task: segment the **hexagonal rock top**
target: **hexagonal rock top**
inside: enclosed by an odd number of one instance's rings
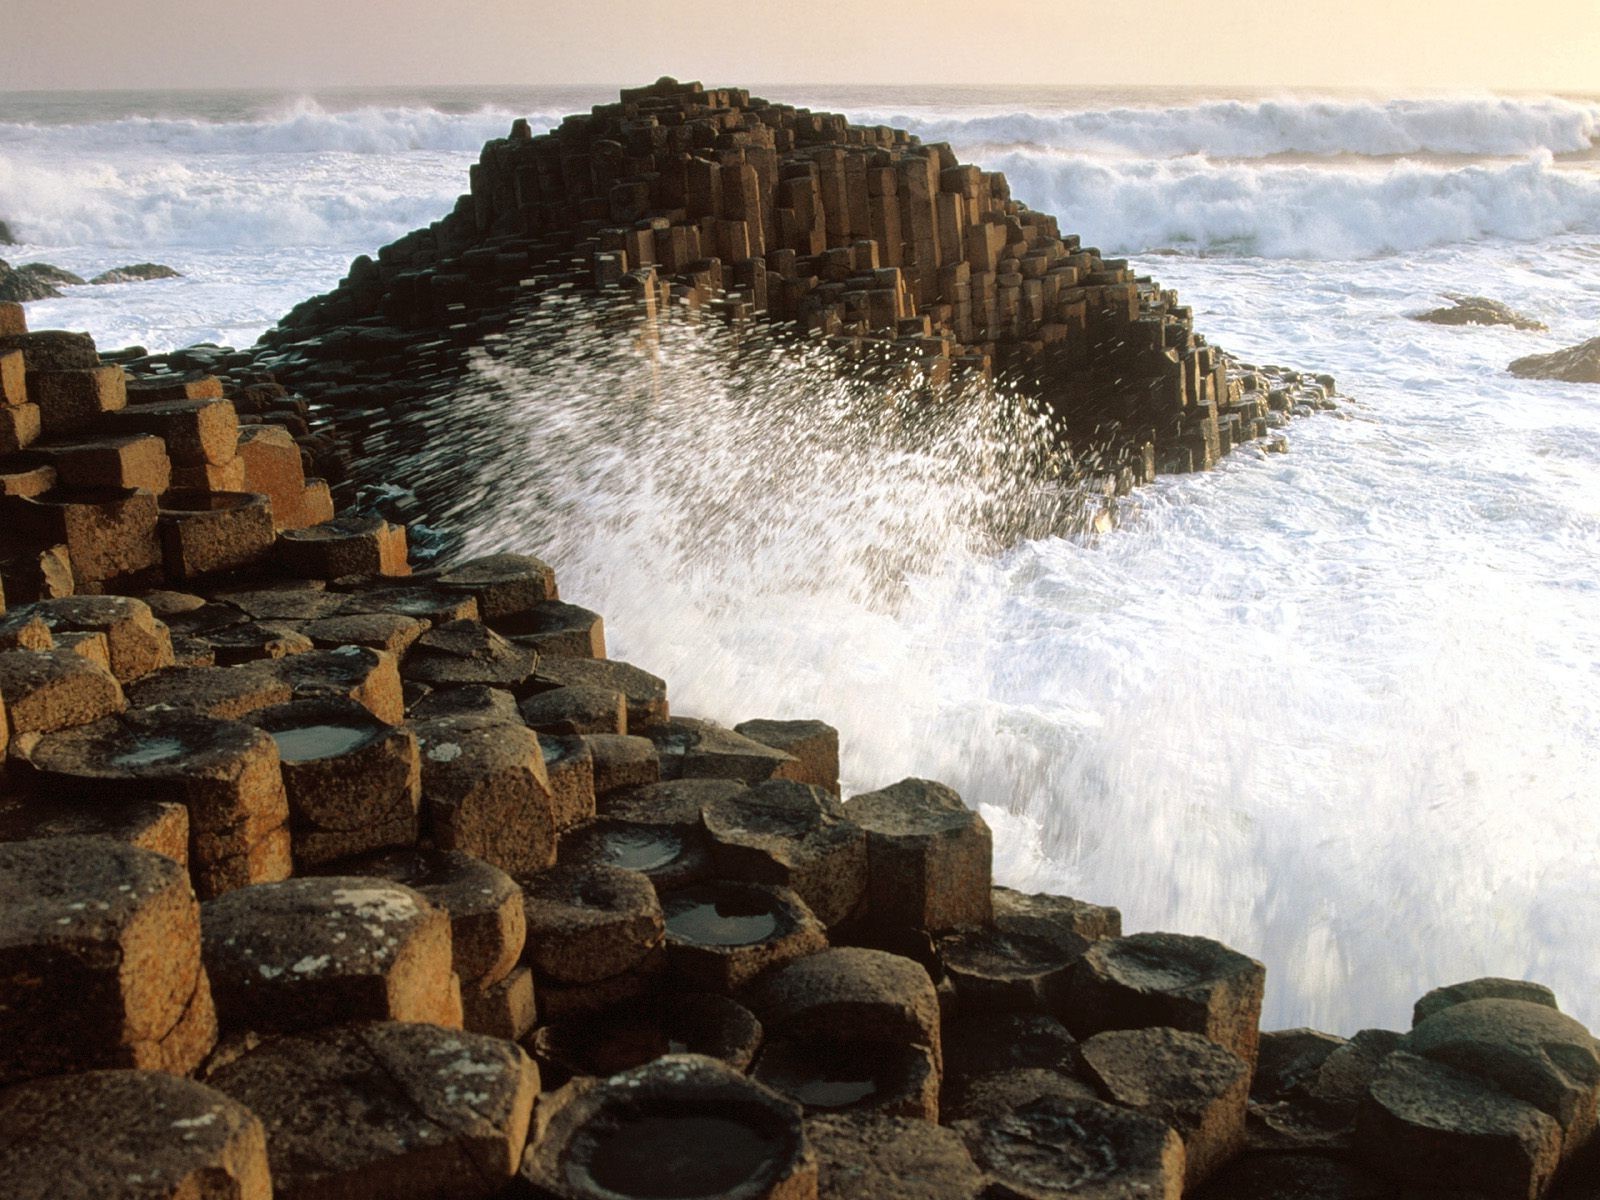
[[[1180,1134],[1186,1147],[1186,1189],[1197,1186],[1237,1153],[1244,1145],[1246,1109],[1252,1073],[1242,1059],[1201,1036],[1166,1028],[1109,1031],[1093,1036],[1078,1047],[1083,1074],[1106,1099],[1163,1120]]]
[[[1254,1067],[1259,1034],[1258,1025],[1265,978],[1265,966],[1210,939],[1167,933],[1142,933],[1092,944],[1072,972],[1062,1019],[1076,1036],[1083,1037],[1108,1029],[1165,1026],[1200,1034],[1238,1055]]]
[[[865,897],[867,882],[867,835],[851,821],[839,800],[821,788],[793,782],[769,782],[705,806],[703,817],[717,868],[731,878],[786,887],[796,892],[823,924],[831,927],[852,913]]]
[[[524,726],[484,717],[446,717],[413,725],[420,744],[424,803],[434,839],[438,847],[470,853],[514,874],[540,870],[555,863],[557,833],[552,792],[539,736]]]
[[[216,1030],[199,958],[199,910],[182,867],[163,855],[102,839],[67,837],[0,845],[0,1084],[65,1071],[128,1066],[189,1071],[209,1052]],[[200,1029],[185,1028],[192,1008]]]
[[[940,1015],[937,994],[926,970],[915,961],[882,951],[841,946],[797,959],[756,981],[748,1000],[770,1036],[912,1043],[928,1046],[938,1055],[940,1044]]]
[[[1180,1200],[1186,1160],[1182,1142],[1174,1130],[1152,1117],[1098,1101],[1062,1095],[1040,1095],[1017,1102],[1008,1102],[987,1112],[975,1113],[953,1123],[976,1162],[998,1186],[993,1194],[1018,1200]]]
[[[270,1200],[273,1194],[263,1124],[250,1110],[211,1087],[151,1071],[98,1071],[39,1080],[0,1092],[0,1194],[11,1200],[184,1200],[216,1197],[231,1200]]]
[[[202,912],[204,953],[223,1027],[228,1031],[288,1031],[365,1020],[427,1021],[460,1028],[459,985],[452,974],[450,918],[411,888],[374,878],[333,876],[298,878],[241,889],[207,903]]]
[[[570,983],[590,983],[621,974],[639,964],[663,940],[663,911],[648,877],[639,872],[601,864],[559,867],[517,878],[524,892],[527,924],[526,957],[541,979]]]
[[[265,1125],[275,1194],[280,1200],[341,1197],[345,1200],[483,1200],[501,1194],[517,1169],[540,1084],[536,1066],[514,1042],[420,1024],[378,1023],[347,1026],[276,1039],[214,1072],[209,1083],[255,1112]]]
[[[482,987],[502,979],[513,969],[522,953],[527,932],[522,891],[509,875],[481,859],[456,851],[403,848],[376,853],[345,862],[345,872],[380,878],[410,887],[448,914],[451,922],[453,965],[464,987]]]
[[[992,836],[986,823],[950,788],[927,780],[907,779],[889,787],[854,797],[844,808],[847,816],[867,831],[871,917],[875,924],[936,931],[986,923],[991,918],[991,876]]]
[[[1488,1196],[1532,1200],[1544,1195],[1560,1164],[1563,1133],[1556,1119],[1465,1071],[1402,1051],[1389,1054],[1372,1080],[1358,1114],[1355,1132],[1364,1165],[1392,1178],[1431,1188],[1458,1189]]]
[[[70,789],[85,798],[179,800],[188,809],[191,838],[191,862],[197,890],[205,897],[248,883],[280,879],[289,874],[288,804],[277,747],[269,735],[246,724],[181,712],[143,711],[114,717],[44,736],[28,752],[28,759],[41,774],[40,785]]]
[[[468,560],[437,576],[433,582],[445,590],[469,594],[475,597],[483,620],[503,618],[526,611],[542,601],[559,599],[554,571],[546,564],[533,556],[510,553],[501,553]]]
[[[1406,1039],[1406,1050],[1465,1071],[1542,1110],[1559,1121],[1569,1143],[1581,1142],[1591,1136],[1595,1127],[1597,1095],[1600,1091],[1600,1050],[1584,1025],[1547,1005],[1515,999],[1486,998],[1462,1002],[1441,1010],[1417,1025]]]
[[[575,1080],[541,1102],[539,1128],[524,1157],[521,1176],[540,1200],[616,1200],[620,1197],[718,1197],[724,1200],[813,1200],[817,1195],[817,1163],[804,1135],[800,1108],[719,1062],[695,1055],[670,1055],[603,1081],[586,1076]]]
[[[957,1132],[918,1119],[825,1115],[806,1119],[806,1134],[819,1160],[819,1200],[973,1200],[983,1193],[985,1182]]]

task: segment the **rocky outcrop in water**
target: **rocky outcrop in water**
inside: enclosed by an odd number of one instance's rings
[[[16,245],[17,241],[9,225],[4,219],[0,219],[0,245]]]
[[[44,263],[26,264],[14,267],[0,259],[0,302],[24,303],[60,297],[59,287],[81,285],[86,281],[69,271]]]
[[[1450,306],[1412,315],[1412,319],[1423,322],[1445,325],[1501,325],[1523,330],[1546,331],[1547,325],[1518,313],[1504,303],[1483,297],[1454,294],[1446,294],[1446,298],[1452,301]]]
[[[152,263],[139,263],[119,267],[100,273],[87,281],[94,285],[104,285],[176,278],[182,278],[181,273],[168,266]]]
[[[1592,1195],[1600,1061],[1595,1040],[1536,983],[1480,978],[1422,996],[1408,1031],[1258,1031],[1266,972],[1256,960],[1202,936],[1125,932],[1115,907],[994,886],[988,825],[953,790],[919,778],[843,798],[837,731],[819,721],[752,719],[731,729],[673,711],[667,680],[608,656],[602,616],[561,597],[555,571],[535,557],[506,553],[414,570],[404,528],[374,517],[336,516],[294,441],[295,401],[250,376],[252,356],[215,348],[106,362],[85,335],[27,331],[20,305],[0,304],[0,426],[15,443],[0,454],[0,699],[0,1194],[20,1200],[93,1200],[112,1195],[457,1200],[711,1196],[800,1200],[1142,1197],[1531,1200]]]
[[[961,163],[947,144],[924,145],[901,129],[852,126],[842,117],[769,102],[740,89],[711,89],[662,79],[538,135],[523,121],[484,148],[466,196],[441,220],[355,262],[337,290],[299,305],[262,339],[259,367],[337,407],[344,425],[359,431],[452,385],[468,348],[489,346],[545,300],[578,293],[629,305],[644,323],[690,313],[739,325],[762,324],[916,376],[932,393],[971,379],[1009,381],[1046,407],[1064,443],[1098,453],[1102,468],[1120,491],[1163,471],[1205,469],[1238,443],[1265,436],[1293,407],[1327,405],[1333,380],[1235,362],[1205,340],[1174,293],[1058,229],[1056,219],[1014,201],[1004,175]]]
[[[1575,346],[1547,354],[1525,356],[1513,361],[1508,368],[1512,374],[1522,377],[1586,383],[1600,383],[1600,338],[1594,338]]]

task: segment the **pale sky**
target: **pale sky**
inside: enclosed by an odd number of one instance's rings
[[[718,0],[714,3],[663,0],[208,0],[0,0],[0,89],[238,87],[296,88],[388,84],[632,84],[667,74],[725,85],[756,83],[890,83],[1145,84],[1600,91],[1600,0],[937,0]]]

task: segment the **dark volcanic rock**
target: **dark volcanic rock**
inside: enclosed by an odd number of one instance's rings
[[[28,302],[60,297],[59,285],[82,285],[85,281],[76,275],[48,264],[36,263],[14,267],[0,259],[0,301]]]
[[[1446,298],[1452,301],[1452,305],[1411,316],[1413,320],[1444,325],[1503,325],[1525,330],[1543,331],[1548,328],[1543,323],[1516,312],[1503,303],[1485,297],[1446,293]]]
[[[181,273],[172,268],[162,264],[148,263],[137,263],[114,268],[93,277],[88,282],[94,285],[102,285],[175,278],[182,278]]]
[[[1526,378],[1552,379],[1570,382],[1600,383],[1600,336],[1575,346],[1547,354],[1526,356],[1513,361],[1507,369],[1514,375]]]

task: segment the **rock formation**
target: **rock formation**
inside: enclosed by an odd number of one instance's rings
[[[752,719],[730,729],[672,711],[666,680],[607,656],[602,616],[561,597],[551,566],[520,553],[414,567],[404,526],[335,509],[307,463],[339,461],[296,398],[248,353],[200,347],[175,356],[102,358],[85,335],[28,331],[19,304],[0,304],[0,702],[0,1194],[20,1200],[201,1196],[415,1200],[720,1196],[740,1198],[1249,1197],[1542,1197],[1585,1180],[1600,1093],[1597,1043],[1536,984],[1486,978],[1439,989],[1420,999],[1410,1032],[1258,1032],[1265,971],[1254,959],[1200,936],[1125,932],[1115,907],[994,886],[987,824],[950,788],[915,778],[842,799],[837,732],[820,721]],[[910,275],[865,302],[779,272],[766,281],[822,326],[914,296]],[[1193,452],[1230,421],[1211,390],[1236,376],[1200,371],[1173,444]],[[823,172],[795,170],[772,219],[788,238]],[[1051,346],[1092,376],[1097,336],[1089,318]],[[309,336],[277,359],[345,388]],[[1186,342],[1157,355],[1180,383],[1208,356]],[[744,132],[753,102],[683,136]],[[1132,313],[1116,327],[1187,328],[1172,312]],[[916,160],[908,143],[877,134],[850,145]],[[706,94],[661,86],[634,94],[667,106]],[[1037,250],[1020,209],[992,225]],[[889,221],[891,166],[866,211]],[[792,125],[832,138],[842,126],[791,112]],[[1011,336],[991,353],[1048,357]],[[705,305],[753,304],[707,284]],[[925,313],[905,349],[930,352]],[[596,236],[584,278],[610,263]],[[667,222],[658,232],[669,249],[690,226]]]
[[[1600,383],[1600,336],[1572,347],[1546,354],[1529,355],[1515,360],[1507,368],[1512,374],[1526,378],[1550,379],[1586,383]]]
[[[1548,327],[1541,322],[1518,313],[1503,303],[1484,297],[1447,293],[1446,298],[1453,302],[1448,306],[1413,315],[1412,319],[1423,322],[1445,325],[1501,325],[1523,330],[1544,331]]]
[[[87,281],[94,285],[102,285],[176,278],[181,278],[181,273],[170,267],[161,264],[149,263],[139,263],[119,267],[100,273]]]
[[[0,259],[0,302],[28,303],[36,300],[58,298],[61,294],[58,287],[81,285],[86,281],[70,272],[46,263],[32,263],[14,267]]]
[[[471,190],[445,218],[355,262],[337,289],[300,305],[263,337],[257,367],[337,408],[342,423],[354,431],[418,403],[457,377],[463,350],[507,330],[542,298],[574,291],[629,305],[647,323],[689,309],[743,324],[758,320],[834,346],[846,355],[901,364],[934,389],[967,379],[1000,379],[1027,390],[1049,411],[1064,442],[1094,455],[1122,491],[1162,471],[1202,470],[1239,442],[1262,437],[1296,405],[1327,406],[1334,380],[1233,362],[1193,330],[1191,311],[1171,292],[1059,230],[1055,219],[1012,200],[1004,175],[961,164],[947,144],[924,145],[901,129],[852,127],[843,117],[770,103],[739,89],[713,89],[663,79],[537,136],[524,120],[486,146],[471,173]]]

